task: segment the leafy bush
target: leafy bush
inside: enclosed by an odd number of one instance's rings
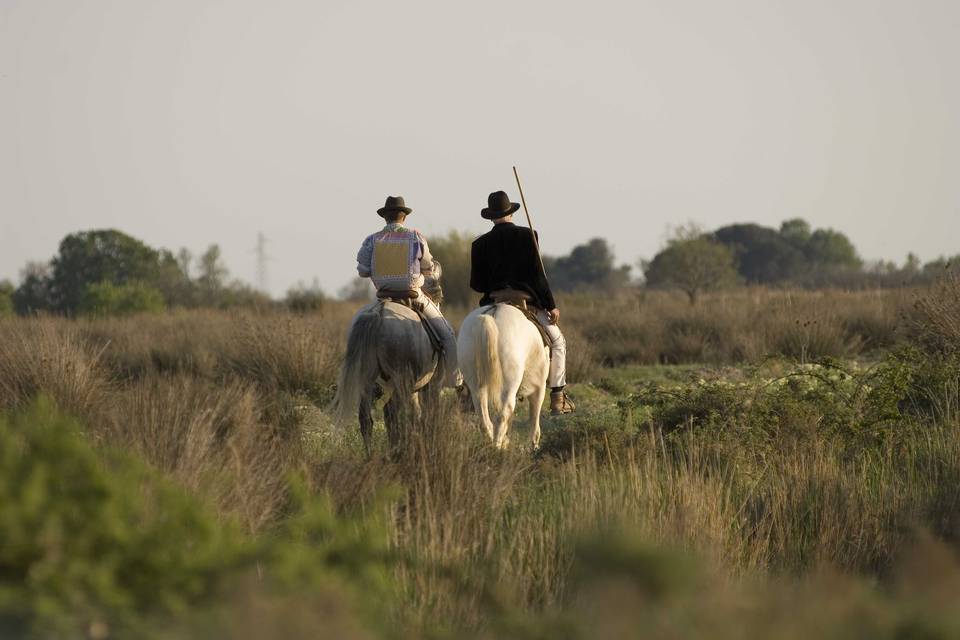
[[[293,601],[329,611],[332,606],[343,608],[341,624],[356,630],[383,619],[383,602],[391,587],[388,563],[393,557],[385,530],[385,505],[361,519],[338,515],[328,498],[310,493],[302,481],[288,482],[289,496],[285,517],[259,537],[249,537],[231,518],[219,517],[202,503],[129,455],[94,448],[76,421],[59,413],[48,399],[42,398],[26,409],[13,415],[0,415],[0,587],[0,635],[50,637],[158,636],[178,618],[191,624],[215,625],[219,635],[232,627],[240,606],[229,597],[237,585],[253,584],[252,601],[268,615],[294,614]],[[251,583],[245,577],[256,571],[262,578]]]
[[[539,458],[551,458],[561,461],[566,461],[578,458],[590,458],[600,461],[614,460],[637,444],[639,440],[646,437],[638,430],[635,422],[622,420],[615,414],[602,415],[579,413],[567,417],[560,428],[546,428],[543,433],[539,449],[535,455]]]
[[[291,311],[299,313],[303,313],[321,310],[328,299],[325,293],[316,285],[310,288],[300,285],[295,288],[288,289],[284,303],[287,308]]]
[[[111,627],[132,628],[140,623],[138,616],[158,613],[177,614],[213,593],[230,570],[246,563],[246,549],[235,528],[207,513],[198,502],[128,457],[113,454],[102,459],[82,435],[76,422],[57,413],[48,400],[40,400],[29,409],[10,418],[0,418],[0,570],[0,618],[7,628],[41,634],[72,635],[83,629]]]
[[[751,381],[734,383],[722,379],[709,381],[700,379],[692,383],[666,386],[651,384],[618,403],[625,422],[643,425],[664,434],[691,429],[703,429],[759,437],[772,443],[781,442],[783,437],[804,439],[815,436],[839,436],[856,440],[858,436],[872,438],[883,436],[886,427],[910,420],[923,420],[926,416],[910,409],[906,401],[915,393],[916,372],[912,363],[901,357],[892,356],[872,370],[861,370],[854,365],[845,366],[830,360],[796,365],[776,377],[755,376]]]
[[[105,281],[88,285],[84,290],[79,305],[79,311],[84,314],[103,316],[116,316],[129,315],[135,313],[159,312],[166,308],[163,297],[159,290],[139,282],[116,285]]]

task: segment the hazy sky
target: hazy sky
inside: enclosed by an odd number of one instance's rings
[[[694,220],[709,228],[741,220],[773,225],[795,215],[848,233],[865,258],[901,259],[912,249],[925,259],[960,251],[960,5],[956,0],[682,0],[561,2],[382,2],[318,0],[0,0],[0,277],[15,278],[26,260],[50,259],[65,233],[114,226],[155,246],[202,248],[217,241],[234,276],[254,281],[256,232],[268,236],[270,287],[278,295],[296,281],[316,278],[332,293],[354,275],[354,256],[363,237],[380,226],[375,212],[387,194],[403,194],[415,211],[409,222],[429,235],[456,228],[478,233],[487,228],[479,214],[489,191],[505,188],[516,198],[510,166],[517,163],[545,252],[558,255],[593,236],[608,237],[623,263],[654,255],[669,225]]]

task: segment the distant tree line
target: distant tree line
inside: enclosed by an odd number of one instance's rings
[[[678,288],[686,292],[693,303],[702,292],[737,284],[761,284],[777,286],[867,288],[903,286],[930,282],[958,259],[939,258],[923,265],[914,254],[909,254],[902,268],[889,261],[866,265],[852,243],[843,233],[830,229],[813,230],[804,219],[794,218],[783,222],[779,230],[754,224],[733,224],[708,233],[693,224],[676,229],[663,249],[651,261],[641,261],[646,286]]]
[[[154,311],[176,307],[188,308],[205,307],[224,308],[242,305],[270,304],[269,297],[236,280],[230,280],[218,246],[214,244],[196,258],[185,248],[175,254],[168,250],[151,248],[139,240],[119,231],[110,229],[85,231],[69,234],[61,241],[57,254],[47,263],[30,263],[21,271],[21,283],[15,288],[9,283],[0,283],[0,314],[14,312],[21,314],[41,313],[111,315]]]
[[[732,224],[708,232],[693,224],[675,228],[663,249],[650,260],[639,261],[643,280],[631,279],[631,266],[617,264],[610,246],[603,238],[593,238],[562,256],[542,256],[551,286],[558,292],[591,291],[608,293],[640,284],[651,288],[680,288],[694,303],[701,293],[741,284],[780,286],[862,288],[903,286],[930,282],[952,264],[960,264],[960,255],[923,263],[912,253],[901,267],[892,262],[864,263],[846,234],[830,229],[812,229],[803,218],[785,220],[778,229],[752,224]],[[184,248],[175,253],[165,249],[155,249],[117,230],[95,230],[70,234],[61,241],[57,254],[47,263],[30,263],[23,269],[19,286],[0,281],[0,315],[48,312],[70,315],[85,314],[112,315],[169,308],[226,307],[273,304],[267,295],[231,278],[215,243],[197,258]],[[430,239],[431,252],[443,267],[443,291],[446,304],[473,306],[480,296],[469,288],[471,234],[456,231]],[[288,291],[284,304],[293,311],[306,312],[320,308],[328,298],[316,281],[310,286],[301,284]],[[341,299],[359,302],[372,299],[372,287],[367,279],[355,278],[337,293]]]
[[[960,264],[960,255],[952,259],[940,258],[924,264],[911,253],[902,267],[888,261],[866,265],[847,235],[832,229],[812,229],[808,222],[799,217],[783,221],[779,229],[753,224],[734,224],[721,227],[711,232],[692,224],[679,227],[673,231],[664,248],[651,259],[639,262],[642,279],[632,279],[630,265],[618,265],[608,242],[601,238],[594,238],[573,248],[568,255],[559,256],[543,255],[544,265],[553,289],[559,292],[591,291],[607,293],[638,285],[654,288],[675,288],[684,291],[694,303],[702,292],[743,284],[757,284],[773,286],[867,288],[903,286],[930,282],[950,264]],[[443,288],[446,303],[473,305],[480,296],[469,288],[471,234],[454,231],[430,240],[431,252],[444,266]]]

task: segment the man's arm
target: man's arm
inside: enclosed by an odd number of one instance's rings
[[[364,240],[357,255],[357,271],[359,276],[364,278],[371,277],[372,273],[373,243],[372,235]]]
[[[417,231],[417,236],[420,243],[421,250],[420,265],[420,272],[425,277],[429,277],[433,274],[434,266],[433,258],[428,245],[426,238]]]
[[[540,301],[544,306],[545,310],[550,311],[556,309],[556,303],[544,271],[542,262],[537,252],[537,244],[531,244],[531,254],[532,270],[534,275],[532,285]],[[537,243],[539,240],[539,235],[537,234]]]
[[[482,253],[477,243],[475,241],[471,247],[471,266],[470,285],[471,289],[479,293],[489,293],[489,289],[487,279],[487,273],[484,267]]]

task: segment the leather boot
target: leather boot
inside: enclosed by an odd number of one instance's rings
[[[457,405],[459,409],[462,413],[471,413],[474,411],[474,407],[470,391],[468,387],[462,383],[456,387]]]
[[[550,401],[551,415],[556,416],[571,413],[575,411],[575,405],[564,392],[563,390],[550,393]]]

